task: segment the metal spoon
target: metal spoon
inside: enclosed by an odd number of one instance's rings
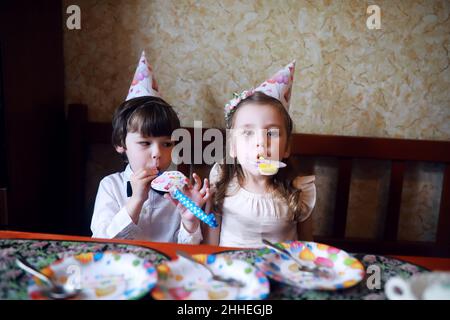
[[[278,252],[287,256],[293,260],[297,265],[300,271],[302,271],[312,273],[317,276],[326,278],[330,278],[334,277],[333,271],[318,267],[312,267],[305,265],[305,263],[298,259],[294,256],[287,250],[283,248],[281,248],[277,246],[273,243],[266,239],[262,239],[262,242],[267,246],[273,249]]]
[[[243,282],[232,278],[228,278],[215,274],[213,270],[210,267],[203,263],[198,261],[195,259],[189,254],[183,251],[178,250],[176,253],[179,256],[201,265],[210,272],[211,275],[213,280],[223,282],[230,286],[235,287],[244,287],[245,285]]]
[[[72,281],[68,281],[63,285],[57,283],[53,281],[53,280],[42,273],[29,264],[23,257],[17,257],[16,262],[17,266],[23,270],[35,276],[41,280],[47,285],[48,289],[47,294],[50,298],[55,299],[67,299],[76,296],[81,290],[77,288],[73,285]]]

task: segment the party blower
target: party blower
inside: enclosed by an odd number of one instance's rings
[[[205,223],[212,228],[216,228],[218,226],[217,222],[213,213],[207,214],[182,192],[184,186],[189,183],[189,179],[182,173],[178,171],[166,171],[160,175],[152,181],[151,186],[155,190],[163,192],[169,192],[173,198],[179,201],[183,206],[189,210],[199,219]]]
[[[274,160],[266,159],[263,157],[259,157],[257,161],[254,162],[258,169],[260,174],[263,175],[273,175],[277,173],[280,167],[281,168],[286,167],[286,164],[280,161]]]

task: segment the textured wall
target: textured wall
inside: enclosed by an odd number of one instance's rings
[[[65,6],[76,4],[81,8],[81,30],[65,30],[66,103],[88,103],[90,121],[110,121],[114,109],[126,96],[141,50],[145,50],[154,70],[163,97],[174,106],[185,126],[193,126],[193,120],[203,120],[205,126],[223,126],[223,106],[234,91],[240,91],[258,84],[293,59],[297,60],[291,108],[297,132],[327,134],[442,140],[450,140],[450,75],[449,60],[450,38],[450,0],[330,1],[238,1],[147,0],[120,1],[64,0]],[[420,185],[405,185],[405,200],[410,202],[402,208],[401,237],[432,239],[438,203],[430,197],[437,194],[442,171],[430,165],[412,169],[409,177],[418,179]],[[372,222],[382,207],[379,198],[373,196],[372,203],[357,201],[364,196],[353,191],[349,223],[367,225],[370,229],[348,226],[351,235],[375,235],[379,232]],[[381,194],[389,165],[381,164],[366,164],[378,174],[367,176],[363,168],[355,173],[352,189],[376,188]],[[369,30],[366,26],[366,7],[374,2],[381,7],[381,30]],[[323,174],[319,180],[319,201],[325,195],[334,169],[325,165],[316,167],[317,174]],[[316,208],[319,221],[329,216],[330,202],[323,199]],[[357,214],[363,205],[374,213],[372,218]],[[319,223],[322,228],[328,223]]]
[[[83,102],[90,106],[90,119],[108,121],[116,105],[125,99],[141,50],[145,49],[154,68],[163,95],[180,113],[183,125],[192,126],[194,119],[203,120],[207,126],[222,125],[222,107],[232,93],[256,85],[293,59],[297,60],[291,112],[298,132],[371,136],[381,136],[426,139],[450,139],[450,75],[449,62],[450,36],[450,1],[410,0],[376,1],[382,12],[382,30],[369,30],[366,26],[366,7],[374,1],[210,1],[173,0],[169,1],[65,0],[65,4],[79,4],[82,16],[82,30],[65,31],[67,102]]]

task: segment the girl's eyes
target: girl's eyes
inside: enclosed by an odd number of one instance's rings
[[[267,133],[267,136],[272,137],[279,137],[280,133],[279,135],[279,129],[269,129]]]
[[[138,143],[142,146],[148,146],[152,143],[145,141],[143,141]]]
[[[279,129],[269,129],[266,134],[267,134],[268,137],[278,137],[280,136]],[[246,137],[249,137],[254,135],[255,133],[255,131],[253,130],[245,129],[241,131],[241,134]]]

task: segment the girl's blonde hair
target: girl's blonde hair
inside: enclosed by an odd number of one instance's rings
[[[301,191],[293,186],[292,182],[294,177],[288,173],[290,171],[285,168],[280,170],[271,178],[271,188],[283,196],[287,201],[289,210],[294,221],[299,220],[301,213],[300,203],[299,200]],[[214,211],[219,214],[222,214],[223,203],[226,196],[228,185],[236,176],[239,184],[242,185],[244,180],[244,174],[241,166],[235,158],[233,164],[229,164],[225,163],[220,165],[219,176],[218,180],[215,184],[215,193],[213,201]],[[287,142],[290,143],[293,127],[293,122],[289,114],[280,101],[261,92],[256,92],[242,101],[235,107],[236,111],[231,114],[227,119],[226,127],[230,129],[233,128],[235,116],[239,108],[241,108],[250,103],[262,105],[270,105],[283,115],[287,134]]]

